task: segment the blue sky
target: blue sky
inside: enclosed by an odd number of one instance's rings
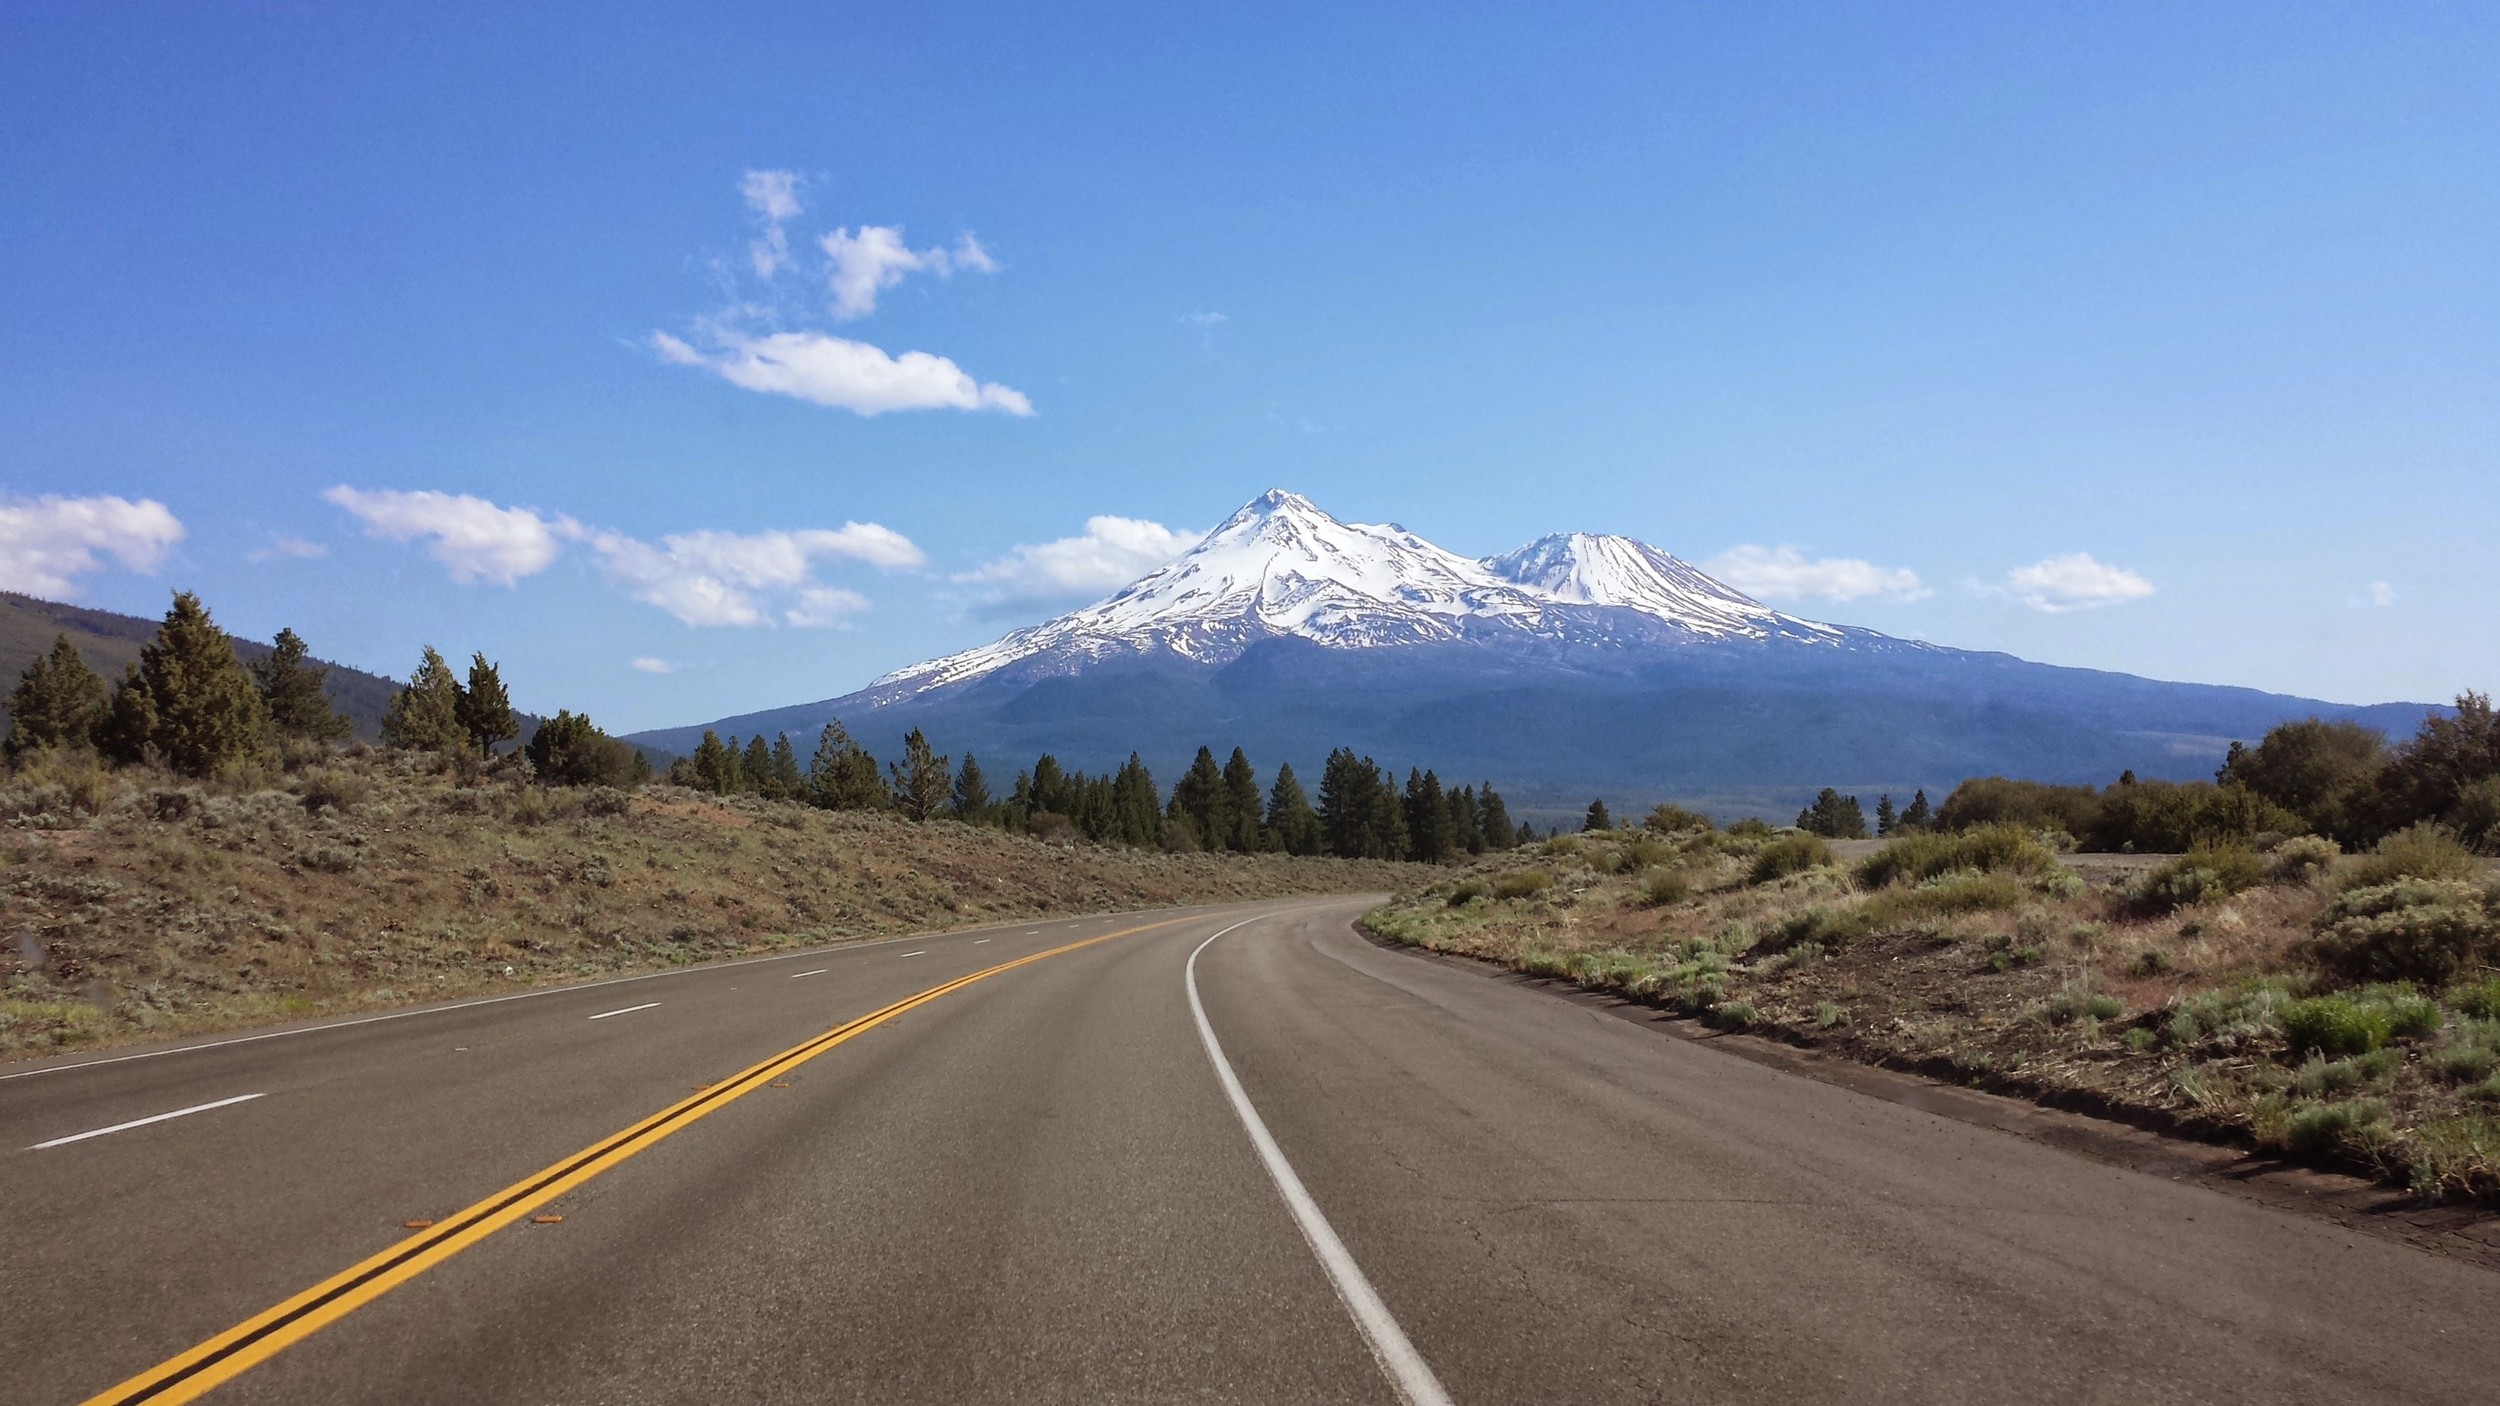
[[[323,654],[403,674],[422,643],[500,656],[519,702],[643,728],[821,697],[1057,611],[1273,484],[1479,555],[1558,529],[1622,531],[1723,570],[1797,613],[2045,660],[2370,702],[2500,685],[2500,11],[2478,5],[1918,5],[1125,8],[9,6],[0,28],[0,584],[147,614],[189,586],[243,634],[295,625]]]

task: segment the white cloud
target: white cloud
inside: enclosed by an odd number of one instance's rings
[[[909,273],[926,272],[948,279],[956,270],[995,274],[1000,266],[969,230],[959,235],[952,249],[936,246],[916,251],[907,246],[901,226],[862,225],[855,233],[839,228],[820,238],[820,247],[830,260],[829,285],[833,295],[832,315],[841,320],[854,320],[874,313],[879,293],[900,283]]]
[[[186,533],[182,524],[162,503],[150,498],[134,502],[114,495],[69,498],[49,495],[31,500],[0,497],[0,588],[39,596],[64,597],[75,592],[75,578],[101,569],[107,556],[133,572],[152,572]]]
[[[1796,546],[1741,545],[1730,549],[1702,564],[1702,570],[1747,594],[1761,599],[1847,601],[1871,597],[1916,600],[1931,594],[1908,568],[1885,568],[1860,559],[1809,558]]]
[[[482,580],[509,586],[548,567],[561,552],[561,537],[578,535],[580,528],[567,517],[547,518],[528,508],[498,506],[482,498],[431,491],[360,490],[340,484],[321,496],[364,521],[368,535],[398,541],[427,538],[429,554],[448,568],[454,581],[464,584]]]
[[[787,623],[800,626],[824,625],[869,606],[856,592],[825,586],[812,578],[817,562],[842,557],[890,569],[921,565],[926,558],[909,540],[877,524],[848,523],[835,530],[770,531],[748,534],[708,531],[668,535],[655,544],[609,530],[589,534],[588,540],[609,576],[625,585],[635,599],[660,607],[690,626],[748,626],[766,623],[778,612]]]
[[[2048,613],[2064,613],[2114,604],[2150,596],[2156,592],[2152,582],[2132,571],[2100,563],[2087,553],[2077,552],[2051,557],[2008,573],[2008,595],[2033,609]]]
[[[788,396],[869,416],[895,411],[929,409],[994,410],[1021,417],[1034,414],[1030,400],[1022,393],[1000,384],[979,382],[946,357],[910,350],[897,358],[870,344],[813,332],[786,331],[756,337],[714,328],[715,351],[706,352],[666,333],[652,333],[651,344],[662,358],[674,364],[704,368],[745,389]]]
[[[2351,599],[2350,604],[2357,608],[2388,608],[2393,606],[2399,597],[2390,583],[2380,580],[2370,582],[2363,593]]]
[[[269,545],[251,551],[247,554],[249,561],[260,562],[279,558],[302,559],[320,558],[329,554],[326,546],[300,537],[287,536],[274,539]]]
[[[985,273],[996,273],[1000,266],[969,230],[958,236],[952,256],[955,267],[972,272]]]
[[[654,675],[668,675],[679,671],[681,666],[661,658],[644,656],[635,658],[631,662],[630,667],[639,672]]]
[[[802,213],[796,194],[798,176],[785,170],[750,170],[742,177],[741,192],[750,210],[764,222],[764,232],[749,245],[750,261],[758,277],[770,279],[791,262],[785,223]]]
[[[1208,328],[1225,323],[1229,320],[1225,313],[1214,311],[1203,311],[1185,314],[1179,319],[1182,323],[1203,328]]]
[[[954,582],[973,587],[984,608],[991,608],[1102,595],[1125,585],[1170,561],[1205,537],[1203,532],[1172,529],[1151,521],[1100,514],[1088,519],[1083,535],[1014,547],[1003,557],[953,577]]]

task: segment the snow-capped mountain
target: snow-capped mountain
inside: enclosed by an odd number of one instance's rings
[[[1373,648],[1512,634],[1566,641],[1615,639],[1723,641],[1784,639],[1833,645],[1861,634],[1774,611],[1663,551],[1626,537],[1558,533],[1501,556],[1476,560],[1445,550],[1394,524],[1343,523],[1300,496],[1278,489],[1252,500],[1181,556],[1100,602],[977,648],[889,674],[869,687],[881,704],[1023,664],[1031,674],[1069,673],[1108,658],[1164,651],[1204,665],[1230,662],[1262,639],[1299,638],[1333,649]]]

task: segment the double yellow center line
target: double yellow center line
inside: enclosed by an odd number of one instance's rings
[[[1179,918],[1118,930],[1000,963],[922,991],[828,1031],[761,1062],[532,1175],[174,1357],[88,1399],[86,1406],[187,1402],[243,1372],[695,1122],[879,1024],[987,978],[1084,947],[1190,920]]]

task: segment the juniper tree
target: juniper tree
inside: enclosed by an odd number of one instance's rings
[[[139,692],[125,705],[117,696],[113,734],[125,747],[135,740],[129,731],[145,716],[143,751],[185,775],[207,776],[228,763],[257,757],[266,751],[269,739],[268,716],[232,644],[193,593],[177,593],[173,605],[119,690]]]
[[[1318,854],[1322,846],[1321,822],[1288,762],[1280,765],[1267,797],[1265,827],[1276,848],[1293,855],[1306,856]]]
[[[607,735],[586,715],[562,710],[538,724],[523,750],[538,780],[549,785],[603,785],[627,788],[648,777],[648,760],[637,750]]]
[[[282,737],[315,742],[343,742],[353,733],[353,724],[334,707],[325,690],[326,668],[311,661],[304,640],[290,628],[282,628],[274,639],[272,653],[250,664],[251,675],[274,730]]]
[[[491,755],[495,745],[518,735],[519,724],[497,666],[489,662],[481,652],[476,652],[469,669],[466,686],[459,691],[456,714],[468,743],[482,755]]]
[[[86,662],[66,633],[61,633],[50,651],[32,661],[6,702],[11,728],[4,748],[11,758],[38,747],[55,746],[86,747],[92,745],[105,714],[106,684]]]
[[[395,694],[382,723],[382,738],[389,745],[406,750],[429,751],[448,755],[469,745],[468,734],[462,720],[462,689],[446,660],[431,645],[426,647],[409,683]]]
[[[944,805],[952,785],[948,757],[936,753],[920,729],[914,727],[904,739],[904,759],[889,764],[890,788],[895,809],[906,818],[917,823],[930,820]]]
[[[156,713],[137,661],[128,664],[97,722],[94,736],[99,751],[109,759],[134,764],[155,760],[154,736]]]

